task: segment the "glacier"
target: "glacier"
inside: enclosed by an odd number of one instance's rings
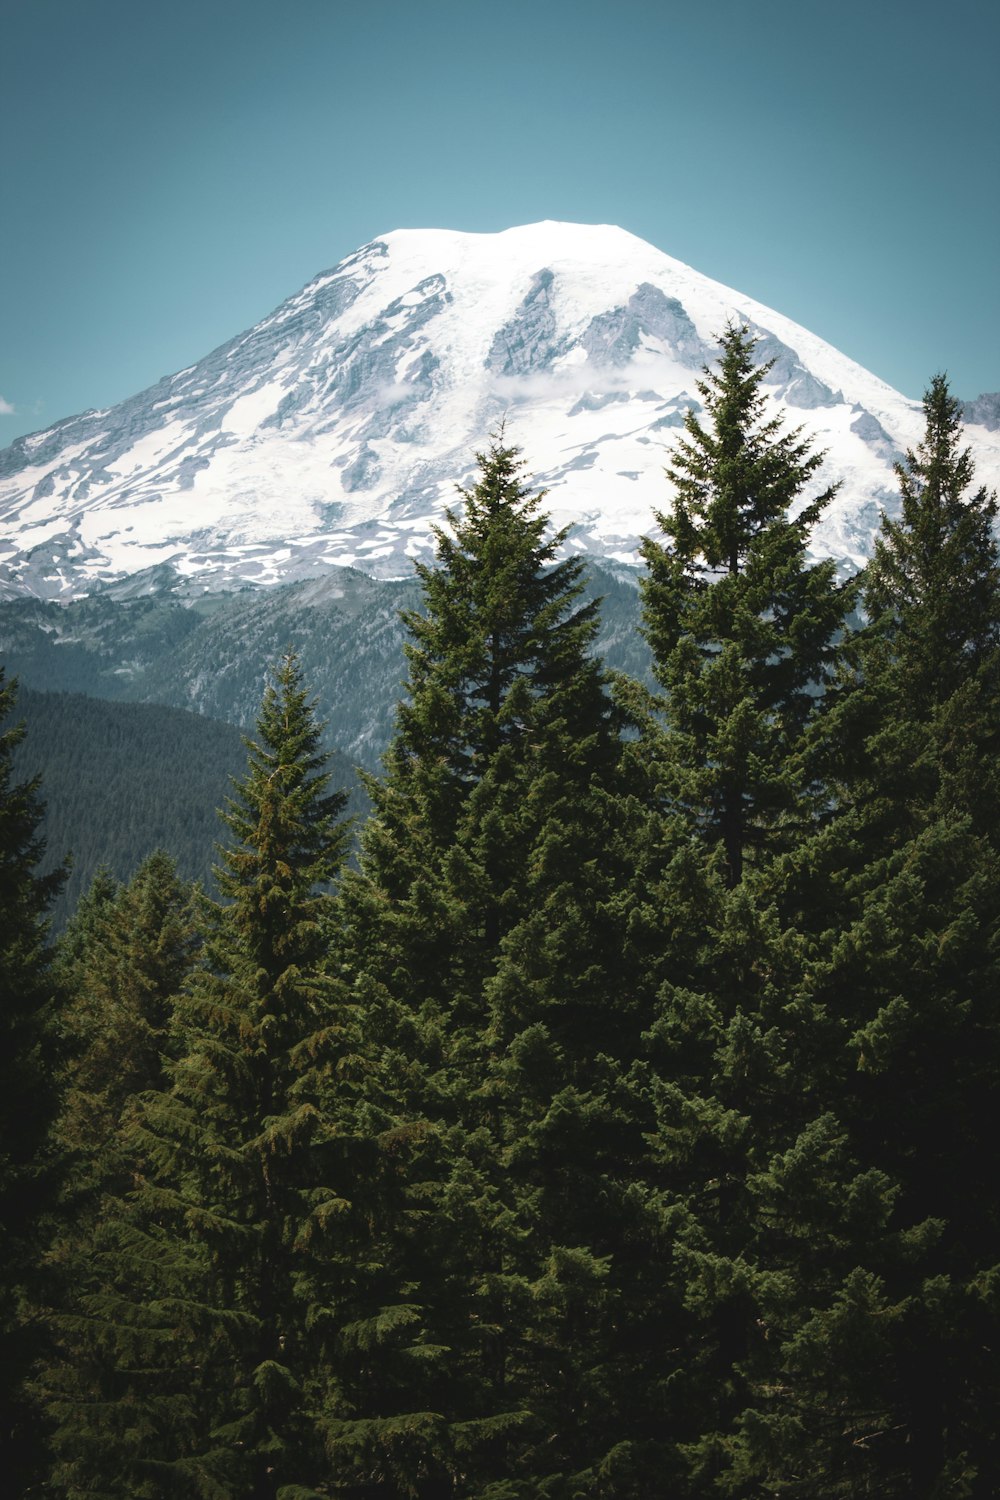
[[[433,551],[434,535],[497,423],[520,448],[556,527],[571,527],[566,547],[609,563],[632,564],[658,510],[669,508],[671,493],[663,472],[688,408],[700,409],[697,382],[727,321],[747,322],[759,336],[761,357],[774,361],[765,387],[791,426],[802,426],[825,457],[816,486],[838,480],[840,490],[813,535],[812,548],[852,572],[867,558],[881,510],[898,504],[893,463],[922,436],[922,408],[782,314],[721,285],[618,227],[545,222],[488,234],[406,228],[381,236],[317,277],[265,318],[200,361],[112,408],[84,413],[18,440],[0,454],[0,596],[71,600],[118,581],[169,569],[192,593],[287,584],[349,566],[376,578],[402,578]],[[1000,482],[1000,432],[990,397],[966,406],[978,483]]]

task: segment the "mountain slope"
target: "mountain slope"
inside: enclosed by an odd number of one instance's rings
[[[230,778],[245,775],[248,756],[238,728],[181,709],[144,703],[112,703],[75,693],[33,691],[21,686],[15,716],[26,724],[26,734],[14,757],[20,779],[41,772],[44,816],[40,831],[47,844],[41,870],[52,869],[71,854],[69,879],[51,914],[55,926],[61,928],[101,864],[119,879],[129,879],[144,858],[159,847],[169,851],[185,878],[200,880],[213,890],[212,868],[218,859],[216,844],[230,838],[217,813],[232,791]],[[367,804],[349,760],[334,751],[329,762],[333,785],[348,790],[351,814],[363,813]]]
[[[374,769],[389,739],[406,669],[400,609],[420,607],[417,580],[375,581],[358,571],[333,568],[320,578],[268,589],[190,596],[163,586],[125,598],[132,585],[103,588],[91,596],[66,604],[28,598],[0,601],[0,661],[27,686],[52,693],[81,692],[122,702],[166,703],[252,729],[268,669],[291,645],[299,654],[310,689],[318,697],[326,747]],[[648,651],[638,631],[639,602],[635,576],[626,569],[593,568],[587,590],[604,598],[598,649],[611,666],[641,677],[648,673]]]
[[[364,247],[282,304],[271,316],[192,366],[112,409],[80,415],[18,441],[0,455],[0,591],[63,599],[86,594],[97,584],[168,564],[198,590],[277,583],[323,575],[332,565],[357,567],[374,576],[406,577],[413,558],[430,556],[432,523],[440,521],[491,427],[506,417],[508,435],[521,445],[557,524],[574,524],[573,546],[601,558],[634,561],[636,543],[669,498],[661,471],[686,407],[698,404],[695,383],[727,319],[744,319],[761,333],[761,355],[775,360],[768,386],[794,424],[805,422],[843,489],[817,533],[816,546],[855,568],[865,557],[880,505],[894,503],[892,460],[921,433],[920,408],[796,324],[614,227],[541,223],[487,236],[421,229],[397,231]],[[972,429],[981,480],[1000,478],[1000,435],[983,425]]]

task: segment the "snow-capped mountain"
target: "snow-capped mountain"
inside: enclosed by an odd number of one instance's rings
[[[198,589],[289,582],[350,565],[380,577],[401,577],[433,547],[431,534],[497,422],[505,416],[508,439],[519,444],[556,524],[573,524],[571,546],[599,557],[628,561],[670,496],[662,471],[687,407],[698,404],[696,381],[728,319],[746,321],[760,334],[760,357],[774,360],[768,387],[792,426],[803,424],[827,457],[820,482],[838,478],[842,487],[815,538],[815,547],[853,569],[866,557],[880,508],[895,501],[892,463],[922,432],[921,408],[816,337],[774,311],[701,275],[619,228],[545,222],[490,235],[403,229],[376,240],[315,279],[267,318],[197,363],[114,408],[86,413],[19,440],[0,455],[0,592],[63,599],[88,593],[95,585],[168,565]],[[993,486],[1000,478],[1000,432],[971,427],[979,480]]]

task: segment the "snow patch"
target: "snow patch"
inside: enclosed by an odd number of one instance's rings
[[[896,492],[891,457],[920,441],[923,411],[805,329],[615,227],[544,223],[483,235],[437,230],[395,230],[316,278],[256,327],[112,412],[94,412],[21,440],[0,483],[0,520],[6,541],[0,588],[27,587],[30,548],[59,545],[44,562],[52,587],[83,593],[99,579],[125,576],[167,558],[187,577],[224,585],[275,583],[335,565],[361,566],[380,576],[402,576],[433,547],[432,534],[500,419],[547,495],[554,526],[573,525],[571,548],[627,563],[672,496],[663,471],[694,395],[699,366],[728,320],[744,318],[763,332],[777,358],[776,387],[789,427],[804,424],[816,448],[829,453],[817,486],[837,478],[843,487],[815,533],[814,545],[853,569],[863,561],[884,499]],[[980,424],[970,432],[979,481],[993,488],[1000,478],[1000,433]]]

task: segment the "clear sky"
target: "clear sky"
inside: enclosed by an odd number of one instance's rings
[[[386,230],[420,226],[489,231],[544,218],[617,223],[685,262],[799,321],[912,397],[942,368],[961,397],[1000,389],[1000,5],[984,0],[774,0],[420,0],[0,0],[0,444],[85,408],[109,405],[186,366],[259,319],[312,276]]]

